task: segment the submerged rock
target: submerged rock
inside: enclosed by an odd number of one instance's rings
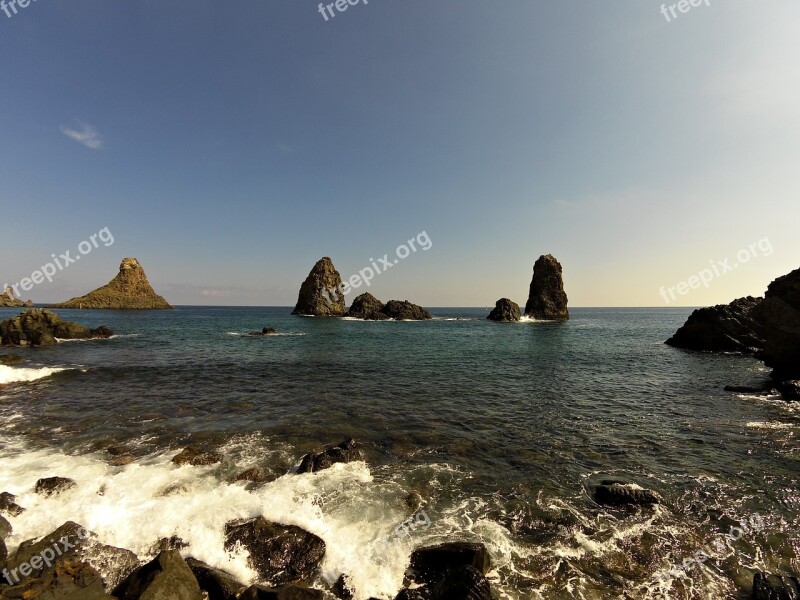
[[[264,327],[261,332],[252,332],[247,335],[250,337],[260,337],[272,335],[276,334],[277,330],[273,328],[269,327]]]
[[[173,456],[172,462],[177,465],[181,465],[188,464],[194,466],[205,466],[221,462],[223,458],[221,454],[202,450],[194,446],[187,446],[187,447],[174,457]]]
[[[525,309],[525,315],[538,320],[569,320],[568,299],[564,290],[561,264],[551,255],[543,255],[534,264],[533,276],[530,286],[529,295]]]
[[[0,345],[13,346],[42,346],[53,345],[57,343],[57,339],[82,339],[109,338],[114,333],[106,327],[90,329],[78,324],[61,320],[59,316],[47,309],[28,309],[15,318],[5,320],[0,323]]]
[[[51,477],[49,478],[43,478],[38,480],[35,485],[35,493],[47,497],[59,494],[76,486],[76,482],[72,479],[60,477]]]
[[[23,358],[15,354],[5,354],[0,356],[0,365],[10,365],[17,364],[23,362]]]
[[[433,318],[431,314],[423,308],[408,301],[391,300],[382,308],[382,313],[388,317],[397,320],[428,320]]]
[[[735,352],[750,354],[760,352],[764,346],[764,329],[760,321],[763,298],[746,297],[735,300],[729,304],[694,310],[684,325],[665,343],[671,346],[695,351]]]
[[[312,316],[343,316],[345,312],[345,303],[341,278],[332,261],[329,257],[323,257],[314,266],[301,287],[296,306],[292,314]]]
[[[610,506],[621,506],[632,505],[641,506],[657,504],[661,503],[663,500],[657,492],[641,487],[636,484],[612,480],[604,480],[594,489],[594,499],[598,504]]]
[[[246,481],[256,483],[261,483],[266,481],[268,477],[267,473],[261,467],[252,467],[238,474],[234,479],[234,481]]]
[[[154,291],[143,269],[136,258],[126,258],[121,261],[118,275],[107,284],[84,295],[53,306],[53,308],[96,309],[134,309],[138,310],[147,309],[173,309],[171,305]]]
[[[16,517],[25,511],[25,509],[16,503],[16,496],[7,492],[0,493],[0,513],[8,514],[9,516]]]
[[[519,305],[507,298],[502,298],[496,302],[496,305],[487,318],[489,320],[500,322],[516,322],[521,320],[521,314]]]
[[[364,460],[364,456],[357,443],[351,437],[338,445],[327,449],[319,453],[311,453],[304,456],[298,469],[298,473],[307,473],[316,472],[328,468],[337,463],[346,463]]]
[[[411,556],[409,568],[415,579],[429,585],[433,585],[440,581],[451,569],[467,566],[474,568],[483,576],[488,571],[490,564],[490,558],[485,546],[480,543],[454,542],[421,548],[414,551]]]
[[[384,308],[384,304],[370,293],[365,293],[356,297],[346,315],[348,317],[369,320],[385,320],[390,318],[383,312]]]
[[[239,545],[249,552],[248,565],[257,572],[260,578],[276,585],[307,579],[313,576],[324,556],[326,547],[322,539],[296,526],[273,523],[261,517],[251,520],[231,522],[225,525],[225,549],[229,551]]]
[[[238,580],[232,575],[219,569],[216,569],[196,559],[190,557],[185,560],[197,580],[201,590],[208,595],[208,600],[237,600],[240,594],[246,587],[243,583]]]
[[[751,600],[797,600],[800,596],[800,582],[797,577],[775,576],[760,572],[756,572],[753,581],[753,588],[751,596]]]
[[[773,281],[768,287],[760,310],[765,341],[763,356],[765,364],[773,369],[773,378],[777,381],[800,379],[800,268]]]
[[[203,595],[196,578],[177,550],[169,550],[161,553],[150,562],[138,568],[132,573],[114,590],[113,595],[122,600],[141,600],[145,599],[160,600],[203,600]]]

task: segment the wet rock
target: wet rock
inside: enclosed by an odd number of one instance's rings
[[[383,306],[382,313],[388,317],[397,320],[429,320],[433,318],[431,314],[425,309],[406,300],[402,301],[395,300],[391,300]]]
[[[21,357],[15,354],[5,354],[0,356],[0,365],[12,365],[21,363],[23,360]]]
[[[492,600],[490,584],[482,572],[471,565],[465,565],[448,570],[444,575],[432,588],[431,600]]]
[[[370,293],[365,293],[356,297],[353,301],[351,306],[346,315],[348,317],[369,320],[385,320],[390,318],[382,312],[384,308],[384,304]]]
[[[604,480],[594,489],[594,500],[599,504],[609,506],[621,506],[632,505],[641,506],[657,504],[661,503],[663,500],[657,492],[641,487],[636,484],[612,480]]]
[[[49,600],[115,600],[105,593],[102,578],[98,571],[88,564],[82,561],[65,558],[57,558],[51,566],[35,576],[20,577],[18,583],[14,576],[19,574],[8,574],[16,584],[12,587],[0,587],[0,599]]]
[[[0,493],[0,513],[9,515],[15,517],[19,515],[25,511],[25,508],[24,508],[15,503],[16,496],[7,492]]]
[[[420,587],[418,588],[408,588],[401,590],[399,594],[395,598],[395,600],[431,600],[431,591],[426,587]]]
[[[181,465],[188,464],[194,466],[205,466],[221,462],[223,457],[222,455],[214,452],[205,451],[193,446],[188,446],[173,458],[172,461],[174,464]]]
[[[59,477],[40,478],[35,485],[35,493],[43,496],[48,497],[60,494],[76,486],[77,485],[75,481],[69,478]]]
[[[150,562],[138,568],[132,573],[114,590],[113,595],[122,600],[203,600],[203,596],[196,578],[177,550],[169,550],[161,553]]]
[[[241,592],[247,587],[232,575],[226,572],[212,567],[196,559],[190,557],[185,560],[187,564],[195,576],[202,591],[208,595],[208,600],[236,600]]]
[[[168,538],[166,537],[160,539],[149,548],[147,554],[150,555],[157,555],[164,551],[173,550],[180,550],[188,547],[189,546],[181,537],[174,535]]]
[[[261,332],[252,332],[247,335],[250,337],[260,337],[273,335],[277,333],[276,329],[269,327],[264,327]]]
[[[0,323],[0,345],[13,346],[42,346],[55,345],[58,339],[80,339],[107,338],[114,334],[107,328],[90,329],[78,324],[61,320],[56,314],[46,309],[28,309],[15,318],[5,320]]]
[[[4,540],[12,533],[13,529],[11,525],[4,517],[0,516],[0,540]]]
[[[240,473],[235,477],[234,481],[247,481],[257,483],[265,482],[268,478],[267,473],[262,468],[254,467],[246,470]]]
[[[271,588],[261,585],[253,585],[245,590],[239,597],[239,600],[323,600],[324,596],[323,592],[315,589],[291,585],[287,585]]]
[[[0,567],[4,566],[6,561],[8,557],[8,551],[4,539],[0,539]],[[2,585],[2,580],[0,580],[0,585]]]
[[[797,577],[775,576],[760,572],[756,572],[753,581],[753,588],[751,596],[751,600],[795,600],[800,599],[800,582]]]
[[[771,381],[766,383],[760,386],[742,386],[728,385],[724,387],[724,390],[730,392],[746,394],[763,395],[770,395],[776,392]]]
[[[312,453],[304,456],[298,469],[298,473],[305,473],[316,472],[328,468],[337,463],[346,463],[364,460],[364,456],[357,444],[351,437],[338,445],[327,449],[320,453]]]
[[[761,323],[760,310],[763,298],[745,297],[736,300],[728,304],[695,310],[684,324],[666,343],[671,346],[695,351],[734,352],[749,354],[759,353],[764,347],[764,329]]]
[[[230,551],[239,544],[249,552],[248,564],[262,579],[277,585],[310,578],[316,571],[325,554],[325,542],[318,537],[296,526],[273,523],[261,517],[252,520],[231,522],[225,525],[225,549]]]
[[[345,300],[341,278],[332,261],[329,257],[323,257],[315,265],[302,285],[299,294],[296,306],[292,314],[298,315],[321,316],[343,316],[345,312]]]
[[[534,263],[533,276],[530,286],[529,295],[525,309],[525,315],[538,320],[569,320],[568,299],[564,290],[561,264],[551,255],[543,255]]]
[[[121,261],[118,274],[107,284],[83,296],[75,298],[60,304],[53,305],[53,308],[96,309],[120,309],[131,310],[170,309],[174,308],[166,300],[155,292],[138,260],[134,258],[126,258]]]
[[[783,398],[788,401],[800,401],[800,380],[794,380],[790,381],[785,381],[779,384],[778,388]]]
[[[109,462],[109,466],[124,466],[132,463],[136,461],[136,457],[132,455],[128,454],[124,454],[119,456],[113,457]]]
[[[765,340],[763,358],[766,365],[773,368],[773,378],[777,381],[783,381],[800,379],[800,268],[773,281],[768,287],[760,310]]]
[[[520,320],[521,314],[519,305],[507,298],[502,298],[496,302],[496,305],[487,318],[489,320],[500,322],[516,322]]]
[[[355,590],[350,579],[347,575],[343,574],[342,573],[335,583],[331,591],[338,598],[342,600],[351,600],[354,596]]]
[[[454,542],[416,549],[412,554],[410,561],[410,571],[415,580],[432,585],[439,581],[449,570],[464,566],[470,566],[478,570],[481,574],[485,574],[488,570],[490,562],[489,554],[484,545],[480,543]]]
[[[125,447],[112,445],[105,450],[112,456],[118,456],[125,455],[129,453]]]

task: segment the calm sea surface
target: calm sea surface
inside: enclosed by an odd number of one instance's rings
[[[29,361],[4,379],[32,379],[0,385],[0,491],[14,491],[28,511],[12,521],[16,530],[8,545],[47,533],[68,519],[82,523],[110,544],[131,548],[144,559],[157,539],[177,534],[190,545],[185,552],[251,579],[244,557],[224,553],[221,528],[229,519],[258,514],[302,526],[324,538],[328,548],[318,586],[331,585],[342,572],[352,575],[360,599],[395,597],[413,547],[454,539],[484,541],[493,556],[491,580],[499,598],[734,598],[747,596],[754,569],[800,573],[799,408],[774,399],[727,393],[725,384],[758,384],[769,372],[754,358],[688,353],[662,344],[688,317],[688,309],[573,309],[569,323],[488,323],[484,309],[434,309],[430,322],[380,322],[292,317],[288,308],[182,308],[165,312],[58,311],[62,317],[92,326],[109,325],[119,336],[109,341],[71,342],[50,348],[17,352]],[[666,503],[653,509],[609,510],[596,505],[586,490],[607,477],[622,478],[659,491]],[[362,443],[368,459],[310,476],[290,473],[305,453],[350,436]],[[189,442],[224,453],[224,462],[210,467],[174,467],[169,459]],[[31,493],[35,479],[51,475],[73,477],[79,488],[57,499],[42,499]],[[427,519],[411,531],[394,531],[412,512],[405,500],[412,492],[421,498]],[[252,465],[272,472],[273,481],[260,486],[231,483],[234,475]],[[108,445],[126,446],[139,460],[125,467],[109,467]],[[242,335],[268,325],[280,334],[257,339]],[[0,309],[0,319],[19,314],[17,309]]]

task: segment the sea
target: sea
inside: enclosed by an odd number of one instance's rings
[[[725,385],[759,385],[769,372],[756,358],[682,351],[663,343],[688,318],[690,308],[572,309],[569,322],[487,322],[488,308],[432,308],[433,321],[383,322],[290,316],[291,308],[180,307],[172,311],[56,311],[64,318],[92,327],[107,325],[117,334],[109,340],[63,342],[54,347],[15,350],[26,362],[0,368],[0,491],[12,492],[27,511],[10,519],[14,529],[8,547],[49,533],[69,519],[82,524],[106,544],[131,549],[143,560],[152,558],[157,540],[177,536],[187,545],[181,552],[228,571],[246,583],[258,580],[243,552],[225,552],[222,529],[230,520],[260,515],[277,522],[297,525],[323,538],[327,547],[315,587],[328,590],[342,573],[348,575],[359,600],[393,598],[402,586],[409,555],[415,548],[450,541],[485,543],[491,556],[490,582],[497,600],[554,599],[748,598],[755,570],[784,574],[800,572],[800,407],[773,397],[725,392]],[[659,492],[664,502],[650,507],[608,508],[594,502],[592,489],[605,479],[622,480]],[[311,474],[295,473],[303,456],[351,437],[362,446],[366,459]],[[223,454],[221,464],[177,467],[170,460],[188,444]],[[36,480],[51,476],[72,477],[78,486],[59,496],[44,498],[33,493]],[[234,480],[239,472],[257,465],[270,475],[262,485]],[[137,458],[130,465],[110,466],[109,446],[122,447]],[[277,335],[248,337],[265,326],[277,329]],[[17,315],[20,309],[0,309],[0,319]]]

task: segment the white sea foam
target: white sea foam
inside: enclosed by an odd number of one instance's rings
[[[30,382],[51,376],[56,373],[67,370],[63,368],[53,368],[49,367],[35,368],[11,367],[0,364],[0,385],[21,382]]]

